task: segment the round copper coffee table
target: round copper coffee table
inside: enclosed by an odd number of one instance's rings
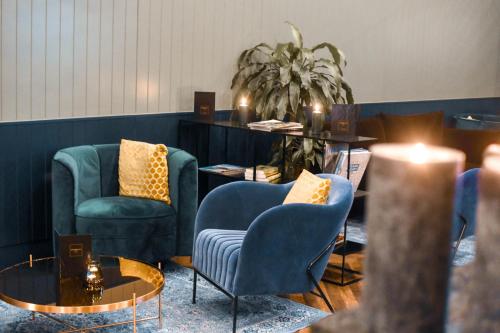
[[[80,277],[60,279],[60,274],[58,260],[53,257],[26,261],[0,271],[0,299],[10,304],[23,309],[33,311],[33,317],[37,313],[67,326],[69,329],[61,332],[80,332],[120,325],[132,324],[134,333],[136,331],[136,323],[148,320],[158,320],[161,328],[161,293],[165,281],[163,272],[158,268],[140,261],[121,257],[101,256],[100,261],[104,278],[102,291],[97,293],[87,291]],[[51,315],[55,313],[64,314],[98,313],[118,310],[133,307],[133,316],[131,320],[84,328],[78,328]],[[158,296],[158,316],[141,318],[136,317],[136,305]]]

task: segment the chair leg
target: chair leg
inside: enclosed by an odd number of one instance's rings
[[[319,293],[321,297],[328,307],[330,311],[330,312],[335,313],[335,311],[332,305],[327,298],[325,294],[319,284],[315,279],[311,272],[308,272],[310,277]]]
[[[454,259],[458,250],[458,248],[465,232],[465,230],[467,226],[467,222],[463,216],[460,216],[461,219],[463,224],[461,229],[460,232],[459,236],[453,249],[453,252],[452,259]]]
[[[332,242],[315,258],[310,262],[307,269],[307,273],[309,277],[318,291],[321,297],[324,301],[328,307],[331,312],[334,313],[335,311],[333,307],[326,297],[318,282],[314,277],[313,273],[312,272],[312,268],[324,255],[328,254],[331,249],[335,244],[336,237],[333,242]]]
[[[193,289],[192,300],[192,304],[195,304],[196,302],[196,297],[197,281],[197,274],[196,270],[193,270],[194,273],[193,278]]]
[[[235,333],[236,331],[237,320],[238,304],[238,296],[234,296],[232,304],[233,318],[233,328],[232,332]]]

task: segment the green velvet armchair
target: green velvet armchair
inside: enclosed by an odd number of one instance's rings
[[[57,152],[52,161],[52,216],[53,230],[60,234],[92,234],[93,253],[130,257],[149,262],[163,261],[172,256],[179,255],[191,255],[193,244],[194,221],[197,209],[197,161],[193,156],[181,150],[169,147],[167,157],[169,172],[168,178],[171,201],[171,206],[159,201],[138,198],[119,196],[118,173],[119,143],[118,144],[90,145],[67,148]]]

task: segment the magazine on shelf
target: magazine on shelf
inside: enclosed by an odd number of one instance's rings
[[[349,145],[341,143],[337,144],[333,144],[327,143],[325,147],[324,158],[325,159],[324,164],[324,172],[330,173],[334,173],[337,163],[339,155],[339,153],[343,150],[347,150]]]
[[[294,122],[285,122],[272,119],[274,120],[269,120],[249,123],[247,126],[251,129],[256,130],[272,132],[279,131],[291,131],[302,130],[304,126],[300,123]]]
[[[205,167],[201,167],[198,169],[211,173],[224,175],[231,176],[243,176],[245,172],[245,168],[240,166],[228,164],[219,164],[217,165],[209,166]]]
[[[343,177],[347,178],[348,150],[346,149],[342,149],[343,144],[340,144],[339,147],[334,148],[327,145],[325,152],[325,165],[324,172],[337,174]],[[351,149],[350,173],[349,178],[353,186],[353,190],[356,192],[363,176],[369,161],[371,154],[368,150],[359,148],[360,149]]]

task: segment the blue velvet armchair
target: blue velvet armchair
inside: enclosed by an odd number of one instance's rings
[[[332,184],[327,205],[299,204],[282,204],[293,183],[278,185],[250,182],[234,182],[218,187],[208,194],[201,204],[195,221],[193,260],[194,275],[193,290],[193,303],[196,303],[196,292],[197,274],[207,280],[233,300],[233,331],[236,330],[238,296],[251,295],[302,293],[312,291],[315,287],[332,312],[333,308],[326,298],[318,283],[324,272],[336,238],[346,218],[353,201],[353,192],[351,184],[344,178],[329,174],[319,174],[320,177],[332,179]]]
[[[467,171],[458,176],[457,183],[458,185],[456,206],[452,233],[453,231],[452,239],[455,243],[454,250],[454,254],[455,254],[463,238],[473,235],[475,231],[476,214],[478,198],[478,180],[479,168],[475,168]]]
[[[174,148],[169,148],[167,157],[169,172],[168,178],[171,201],[171,206],[159,201],[138,198],[118,196],[118,170],[119,144],[105,144],[107,145],[80,146],[63,149],[56,153],[52,162],[52,204],[53,230],[60,234],[92,234],[93,253],[130,257],[150,262],[163,261],[174,255],[190,255],[193,247],[193,232],[197,206],[197,160],[184,151]]]

